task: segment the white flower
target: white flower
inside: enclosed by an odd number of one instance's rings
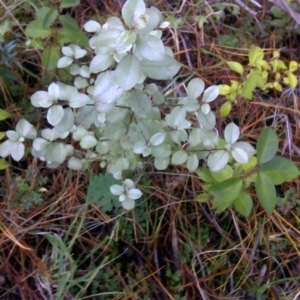
[[[66,56],[64,56],[58,60],[57,67],[60,68],[64,68],[72,64],[74,59],[78,59],[81,58],[86,55],[87,51],[83,49],[81,49],[78,45],[72,44],[69,45],[71,46],[66,46],[62,48],[62,53]]]
[[[5,142],[0,145],[0,156],[2,157],[6,157],[9,155],[11,155],[13,159],[17,161],[21,160],[24,155],[25,151],[25,148],[23,144],[25,138],[30,139],[34,139],[36,136],[36,129],[27,120],[23,119],[22,119],[17,123],[16,127],[16,131],[11,130],[6,132],[6,134],[8,138]]]
[[[135,205],[135,201],[134,200],[138,199],[142,196],[142,192],[140,190],[135,188],[135,185],[133,181],[129,179],[127,179],[123,181],[123,185],[119,185],[115,184],[110,187],[110,190],[113,195],[117,195],[119,196],[119,200],[122,204],[123,207],[128,210],[132,209]]]

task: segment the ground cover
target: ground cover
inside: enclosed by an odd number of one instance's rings
[[[209,204],[194,200],[205,187],[196,173],[191,173],[183,166],[174,166],[159,172],[150,163],[142,174],[130,174],[135,178],[142,177],[138,184],[145,194],[134,209],[127,212],[120,207],[115,208],[93,193],[96,185],[107,191],[108,178],[98,175],[102,171],[96,163],[87,172],[74,172],[62,166],[57,169],[47,169],[44,163],[28,155],[19,164],[9,159],[10,167],[1,172],[1,219],[0,290],[2,299],[297,299],[300,293],[299,278],[299,178],[276,187],[278,205],[272,215],[267,214],[255,197],[255,188],[250,191],[255,201],[250,217],[242,216],[233,208],[218,214]],[[280,58],[287,67],[292,60],[298,62],[298,34],[291,19],[285,14],[285,24],[278,24],[278,19],[272,11],[259,11],[257,20],[233,3],[214,1],[184,1],[180,3],[162,0],[148,2],[162,11],[171,24],[170,30],[164,30],[164,41],[173,49],[175,56],[184,66],[178,84],[191,74],[204,80],[208,86],[216,84],[231,84],[230,79],[242,83],[246,78],[230,68],[226,61],[238,62],[248,70],[248,53],[252,44],[263,48],[266,60],[272,61],[274,49],[280,51]],[[35,17],[35,6],[40,7],[47,3],[16,1],[2,3],[2,23],[9,21],[9,29],[3,36],[0,68],[1,74],[1,106],[13,117],[1,121],[1,132],[11,128],[23,117],[32,122],[38,119],[43,126],[43,112],[30,108],[30,97],[36,90],[43,89],[53,80],[67,75],[52,66],[46,58],[57,47],[58,39],[52,36],[37,40],[26,48],[28,33],[24,29]],[[279,154],[291,159],[299,166],[299,116],[298,85],[294,88],[282,81],[282,91],[272,87],[267,90],[255,88],[251,100],[239,95],[230,102],[231,112],[217,124],[220,132],[231,120],[238,124],[244,141],[256,144],[260,133],[265,125],[272,126],[279,135]],[[64,8],[61,13],[72,17],[82,26],[91,17],[101,22],[108,16],[120,14],[121,3],[114,1],[97,2],[90,0],[72,8]],[[221,106],[227,100],[221,95],[211,108],[218,113]],[[49,1],[49,7],[58,7],[58,1]],[[55,25],[57,30],[65,26],[61,20]],[[270,75],[272,82],[278,80]],[[298,69],[293,73],[298,76]]]

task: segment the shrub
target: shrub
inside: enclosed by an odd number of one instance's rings
[[[247,189],[254,183],[259,201],[270,214],[275,207],[277,199],[274,185],[293,179],[299,175],[299,171],[292,162],[276,155],[279,141],[274,130],[270,128],[264,129],[259,138],[256,151],[249,142],[239,141],[240,129],[236,124],[230,123],[225,127],[222,139],[216,128],[216,117],[209,104],[219,96],[219,86],[211,86],[205,89],[204,80],[197,78],[190,80],[186,87],[186,97],[170,97],[170,91],[162,88],[154,82],[174,79],[181,66],[174,58],[172,50],[164,45],[161,39],[163,29],[169,26],[168,22],[164,22],[161,12],[154,7],[147,8],[142,0],[128,0],[122,8],[122,20],[116,17],[111,17],[102,25],[91,19],[83,27],[90,35],[89,46],[84,49],[74,43],[62,47],[63,56],[58,60],[57,68],[66,68],[74,78],[73,84],[54,82],[50,84],[47,91],[37,91],[31,97],[31,105],[47,111],[46,118],[51,127],[37,131],[35,127],[24,119],[19,121],[15,130],[6,132],[8,138],[0,147],[0,156],[5,157],[10,155],[16,160],[21,160],[25,152],[24,142],[28,139],[33,139],[31,154],[46,162],[49,168],[56,168],[68,160],[68,168],[79,171],[86,171],[90,163],[98,161],[103,168],[117,180],[122,180],[121,184],[111,184],[110,189],[111,193],[117,196],[125,209],[132,209],[142,194],[132,179],[125,177],[125,170],[143,169],[146,158],[152,159],[156,170],[164,170],[170,165],[185,165],[189,172],[196,172],[204,184],[205,192],[198,196],[197,201],[212,200],[213,206],[220,212],[233,205],[241,214],[249,215],[252,207],[252,199]],[[199,168],[200,160],[204,162]]]

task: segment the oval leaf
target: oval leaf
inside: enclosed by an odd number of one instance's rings
[[[239,127],[235,124],[231,122],[226,127],[224,131],[224,137],[227,143],[232,145],[233,144],[237,141],[240,135],[240,131]]]
[[[231,178],[226,180],[219,183],[214,184],[209,190],[210,195],[211,194],[217,199],[221,201],[226,201],[226,203],[230,202],[237,198],[241,191],[242,185],[242,179],[240,178]]]
[[[256,179],[255,186],[256,193],[259,200],[265,210],[271,215],[276,205],[277,200],[275,187],[270,178],[266,175],[262,173],[258,172]]]
[[[112,65],[114,61],[112,55],[105,53],[99,53],[93,58],[90,64],[89,69],[91,73],[98,73],[103,71],[107,69]]]
[[[139,37],[136,41],[136,47],[139,52],[143,57],[144,58],[155,61],[156,60],[160,60],[164,57],[165,51],[164,45],[160,39],[154,36],[148,35],[147,35],[143,38],[144,37]]]
[[[203,80],[199,78],[193,78],[189,83],[187,87],[187,94],[189,98],[197,99],[202,93],[204,90],[205,84]]]
[[[147,95],[142,91],[138,90],[134,90],[130,95],[129,102],[130,107],[135,114],[139,117],[141,118],[145,118],[150,114],[152,106],[151,105],[151,101]]]
[[[178,72],[181,68],[181,64],[178,62],[172,57],[166,54],[165,53],[163,57],[161,60],[157,61],[150,60],[148,59],[144,59],[141,61],[141,65],[143,73],[148,77],[152,79],[161,80],[165,80],[173,78]]]
[[[244,71],[243,67],[240,63],[233,61],[228,61],[226,62],[230,69],[241,75],[242,75]]]
[[[188,158],[188,156],[187,152],[186,152],[182,150],[178,150],[180,151],[176,151],[173,155],[171,161],[172,164],[179,165],[185,163]]]
[[[220,115],[221,117],[225,117],[228,116],[231,111],[232,106],[231,103],[232,102],[226,101],[227,102],[223,103],[220,109]]]
[[[6,111],[2,109],[0,109],[0,121],[4,120],[10,117],[10,113],[9,113]]]
[[[131,189],[127,192],[127,196],[130,198],[135,200],[138,199],[142,196],[142,192],[138,189]]]
[[[227,164],[229,160],[229,155],[227,151],[225,150],[219,150],[221,151],[217,151],[209,155],[207,162],[209,169],[213,172],[217,172],[223,169]]]
[[[163,132],[159,132],[155,134],[151,137],[150,141],[149,141],[151,145],[156,146],[162,144],[164,142],[166,135],[167,134]]]
[[[236,199],[234,199],[233,204],[236,210],[241,214],[247,217],[250,215],[253,205],[253,201],[251,197],[247,192],[243,191],[242,191]]]
[[[278,185],[283,183],[287,181],[293,180],[300,176],[299,171],[299,170],[293,162],[286,158],[278,156],[275,156],[274,158],[267,162],[261,165],[259,169],[259,173],[267,175],[270,178],[274,185]]]
[[[205,91],[203,95],[203,102],[207,102],[205,103],[211,102],[215,100],[219,94],[219,86],[211,86],[209,87],[208,87]]]
[[[122,58],[122,59],[117,66],[117,67],[114,74],[116,83],[124,90],[129,90],[133,88],[139,81],[141,77],[141,68],[140,63],[136,56],[132,54],[129,54]]]
[[[88,149],[93,147],[97,145],[97,140],[94,136],[90,135],[87,135],[83,137],[80,142],[80,146],[84,149]]]
[[[261,164],[270,161],[275,155],[277,151],[279,142],[278,143],[278,138],[275,131],[271,128],[265,128],[261,133],[258,140],[257,149],[257,155],[258,163]]]
[[[196,154],[193,154],[189,156],[187,162],[187,167],[189,171],[189,172],[193,172],[197,169],[199,164],[199,160]]]
[[[241,148],[235,147],[234,146],[231,153],[234,159],[238,162],[243,164],[247,164],[249,159],[247,152]]]
[[[122,12],[122,16],[126,25],[131,28],[133,24],[138,18],[140,16],[146,11],[146,7],[144,1],[142,0],[127,0],[125,4],[123,6],[121,12]]]
[[[64,110],[62,106],[58,105],[52,105],[54,106],[50,107],[47,113],[47,119],[49,123],[53,126],[57,125],[62,119],[64,115]]]

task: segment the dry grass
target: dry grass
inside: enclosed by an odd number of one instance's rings
[[[300,299],[300,209],[299,179],[278,187],[278,195],[283,196],[288,190],[292,191],[284,205],[278,207],[272,216],[267,215],[257,202],[249,218],[240,217],[233,209],[219,215],[210,209],[210,205],[197,203],[194,199],[203,188],[195,176],[180,168],[171,168],[165,172],[158,172],[149,167],[143,178],[143,186],[146,196],[133,211],[125,212],[120,210],[105,213],[95,205],[86,203],[88,175],[65,170],[65,165],[57,170],[47,170],[42,162],[29,158],[19,165],[13,164],[11,168],[1,173],[0,248],[0,299],[121,299],[201,299],[205,300],[230,299]],[[165,40],[173,49],[177,58],[185,65],[183,72],[192,72],[210,84],[225,83],[238,77],[224,64],[224,60],[246,61],[248,48],[252,42],[271,50],[279,46],[275,32],[261,41],[259,36],[244,31],[243,24],[249,18],[243,13],[223,25],[210,16],[203,30],[197,27],[196,16],[211,9],[206,0],[202,8],[197,0],[183,1],[183,6],[174,1],[159,0],[151,2],[171,17],[182,18],[182,23],[178,29],[165,32]],[[256,92],[253,101],[239,100],[230,117],[221,121],[218,126],[224,127],[231,117],[238,121],[244,139],[255,144],[264,124],[272,125],[280,135],[280,154],[290,158],[299,165],[300,146],[298,89],[269,97]],[[118,13],[122,1],[101,1],[87,0],[71,12],[81,22],[93,15],[104,16]],[[42,192],[43,203],[25,211],[17,197],[19,187],[16,181],[17,176],[29,184],[28,193],[35,189],[37,180],[47,177],[48,181],[42,185],[46,192]],[[240,30],[244,44],[239,48],[220,46],[216,42],[219,36],[232,32],[230,26]],[[14,114],[13,122],[24,114],[15,104],[5,85],[1,82],[1,88],[7,109]],[[41,83],[22,73],[21,87],[28,86],[20,100],[23,105],[28,102],[28,96]],[[291,36],[286,39],[287,49],[296,49],[296,37]],[[38,53],[33,53],[30,57],[32,65],[40,65]],[[27,168],[36,172],[30,181],[25,172]],[[28,59],[26,53],[19,61]],[[294,57],[292,51],[286,59]]]

